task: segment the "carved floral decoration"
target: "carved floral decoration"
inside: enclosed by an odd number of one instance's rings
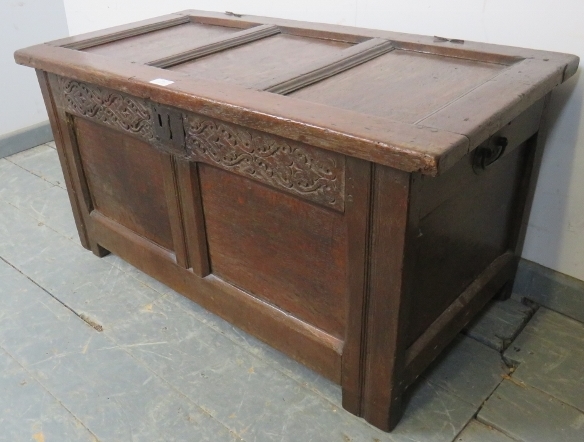
[[[97,121],[113,128],[137,135],[147,140],[154,139],[151,110],[142,100],[92,85],[65,78],[60,78],[60,84],[63,94],[65,107],[71,113]]]
[[[195,160],[218,166],[222,168],[286,190],[304,197],[343,210],[344,179],[344,164],[341,156],[263,133],[224,123],[204,117],[189,115],[187,119],[187,148],[190,154]]]

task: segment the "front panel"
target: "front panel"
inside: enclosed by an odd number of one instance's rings
[[[176,132],[179,123],[183,131],[179,143],[161,140],[156,127],[159,104],[99,86],[53,76],[50,83],[58,93],[59,116],[69,129],[67,157],[75,164],[85,222],[91,237],[92,250],[108,249],[184,294],[334,380],[340,383],[340,358],[347,325],[347,294],[348,238],[345,211],[345,157],[297,142],[166,106]]]
[[[342,214],[319,206],[215,167],[200,164],[199,173],[208,246],[212,273],[228,282],[337,337],[343,337],[345,324],[346,233]]]
[[[79,152],[89,191],[93,204],[93,209],[144,237],[169,250],[174,250],[168,207],[164,190],[164,158],[166,154],[159,151],[143,141],[81,118],[73,118]]]

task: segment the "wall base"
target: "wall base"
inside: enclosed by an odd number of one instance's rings
[[[584,281],[568,276],[533,262],[521,258],[513,289],[514,295],[532,300],[538,304],[584,323]]]
[[[45,121],[5,135],[0,135],[0,158],[2,158],[53,140],[53,134],[49,122]]]

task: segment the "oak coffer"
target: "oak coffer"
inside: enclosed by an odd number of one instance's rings
[[[133,24],[38,45],[15,52],[16,62],[35,68],[49,115],[82,245],[100,257],[112,252],[201,305],[341,385],[344,408],[386,431],[393,428],[401,416],[404,391],[492,296],[509,294],[520,255],[544,138],[543,124],[550,91],[575,73],[579,59],[572,55],[365,29],[232,14],[186,11]]]

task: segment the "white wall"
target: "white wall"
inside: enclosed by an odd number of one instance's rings
[[[72,34],[84,32],[186,9],[225,11],[358,26],[449,37],[572,53],[584,58],[584,2],[580,0],[440,0],[297,0],[293,2],[272,2],[264,0],[233,1],[157,0],[64,0],[69,28]],[[584,114],[582,107],[584,92],[584,77],[579,73],[555,92],[551,107],[553,127],[549,136],[532,212],[523,257],[553,269],[584,280]]]
[[[24,47],[67,36],[68,32],[63,0],[2,0],[0,6],[0,136],[40,123],[48,119],[38,85],[35,73],[32,69],[14,64],[13,51]]]

